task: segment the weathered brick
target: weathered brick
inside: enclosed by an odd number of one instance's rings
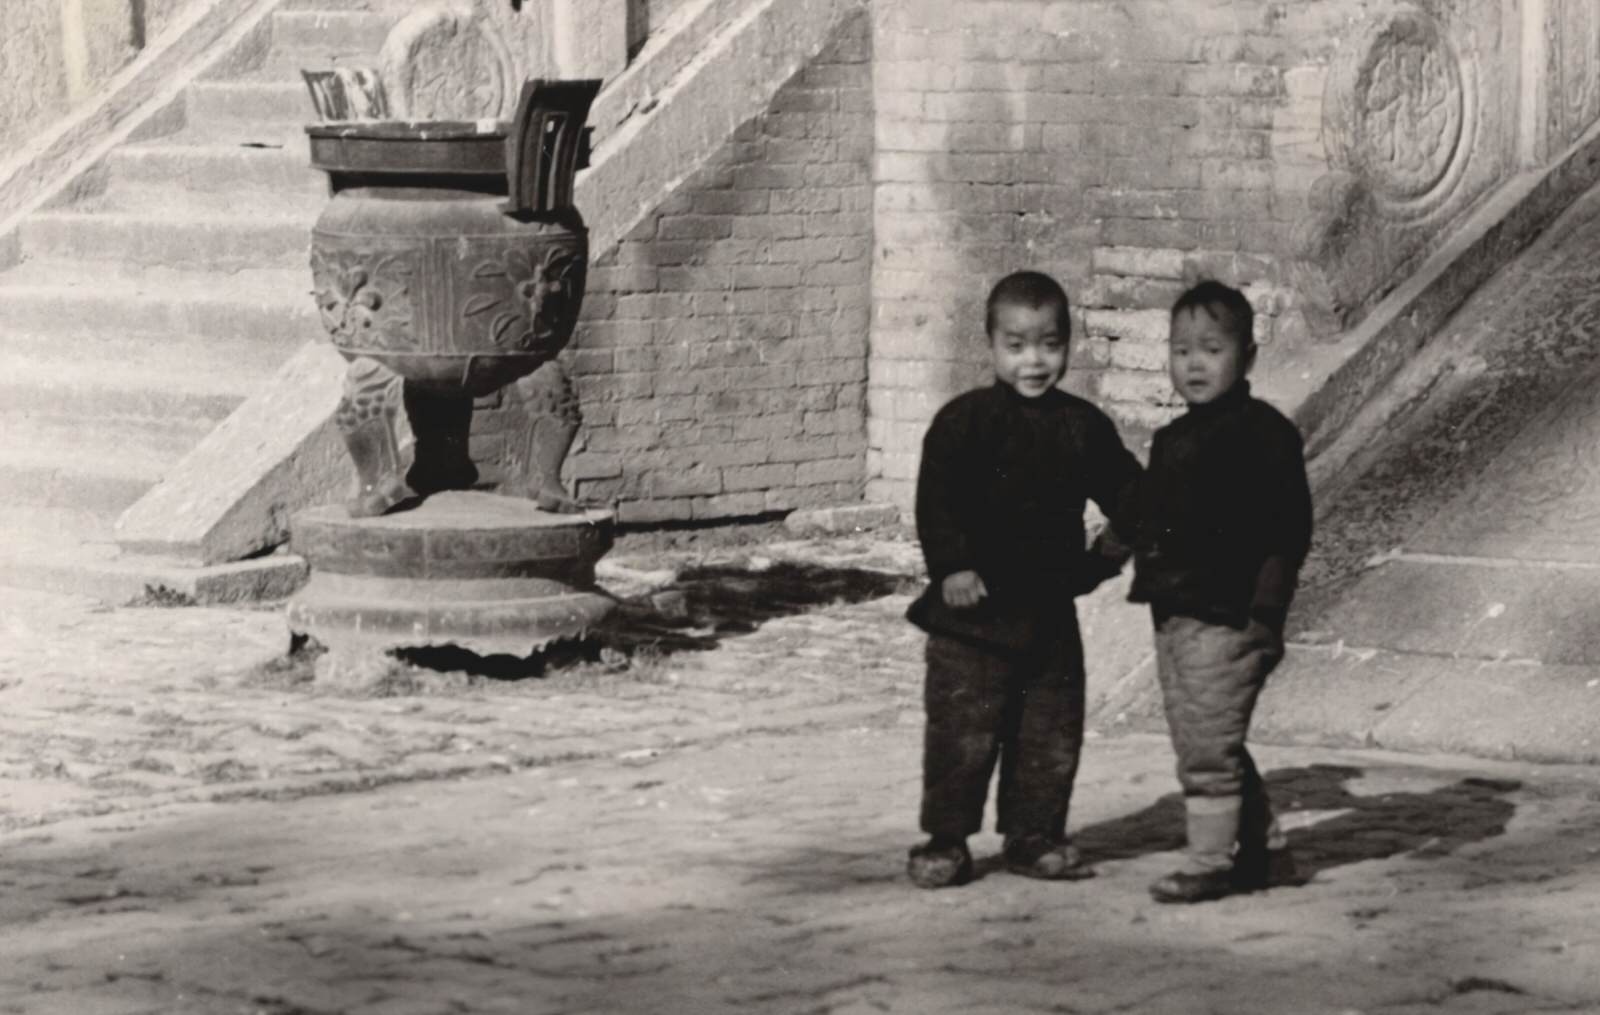
[[[837,105],[837,91],[830,88],[814,88],[796,87],[791,85],[780,90],[770,103],[768,121],[775,115],[798,113],[802,114],[833,111]]]
[[[1109,366],[1119,369],[1158,372],[1166,371],[1168,358],[1166,346],[1132,341],[1117,341],[1109,343]]]
[[[597,292],[603,290],[622,292],[649,291],[657,285],[656,267],[648,264],[630,264],[610,267],[591,267],[588,271],[586,283],[589,291]]]
[[[876,111],[875,97],[871,88],[864,85],[859,87],[847,87],[835,89],[836,107],[840,112],[872,114]]]
[[[1102,227],[1102,235],[1105,242],[1117,246],[1139,246],[1188,250],[1201,245],[1202,228],[1207,223],[1197,223],[1190,220],[1170,220],[1114,218],[1106,220]]]
[[[730,288],[733,283],[732,269],[725,265],[695,265],[659,269],[660,290],[664,292],[696,292],[705,290]]]
[[[659,373],[672,371],[689,364],[690,358],[688,350],[682,346],[660,345],[617,348],[613,354],[616,371],[623,375],[637,372],[653,376]]]
[[[854,187],[861,188],[871,180],[870,170],[864,165],[852,162],[825,163],[804,166],[807,187],[840,188]]]
[[[661,471],[650,477],[649,488],[652,496],[658,498],[668,498],[697,495],[713,495],[722,492],[722,473],[720,469],[699,464],[693,467]]]
[[[1177,94],[1186,74],[1184,65],[1162,62],[1124,62],[1099,64],[1093,67],[1094,91],[1107,96],[1164,96]]]
[[[794,434],[800,430],[803,414],[799,409],[781,411],[775,411],[761,416],[740,418],[732,429],[740,441],[758,440],[767,442]]]
[[[609,373],[616,367],[613,351],[606,349],[576,348],[570,352],[569,370],[575,375]]]
[[[1110,369],[1102,372],[1098,380],[1098,393],[1101,397],[1115,401],[1152,405],[1163,405],[1172,398],[1170,382],[1164,372]]]
[[[782,464],[796,464],[836,456],[840,440],[834,435],[814,435],[812,436],[793,436],[770,441],[770,462]]]
[[[1091,63],[1062,61],[1044,64],[1037,68],[1037,75],[1032,87],[1040,91],[1064,93],[1088,93],[1094,90],[1099,67]]]
[[[691,516],[696,519],[724,519],[746,517],[762,514],[768,510],[764,491],[747,491],[738,493],[728,493],[705,497],[696,497],[691,499]]]
[[[813,237],[826,236],[843,236],[868,234],[872,231],[873,215],[868,211],[863,210],[833,215],[815,215],[802,218],[801,231],[798,235]]]
[[[733,236],[742,239],[766,239],[797,238],[806,235],[808,220],[806,216],[799,214],[768,214],[759,216],[740,216],[733,220]]]
[[[1085,333],[1092,336],[1112,338],[1125,341],[1156,345],[1164,343],[1168,336],[1170,324],[1170,311],[1163,309],[1139,310],[1119,310],[1090,310],[1085,313]]]
[[[1079,303],[1087,308],[1156,309],[1168,309],[1186,287],[1180,280],[1119,275],[1096,275],[1087,291],[1083,291]],[[1188,274],[1187,261],[1184,275]]]
[[[839,260],[845,255],[844,240],[837,238],[803,238],[772,241],[768,253],[770,261],[775,264],[807,264],[824,263]],[[862,256],[862,252],[856,252],[856,256]]]
[[[806,486],[822,483],[847,482],[860,478],[865,462],[853,456],[801,462],[796,468],[795,481],[798,485]]]
[[[1184,275],[1184,258],[1182,252],[1173,249],[1159,248],[1106,246],[1096,248],[1093,254],[1093,267],[1096,272],[1113,274],[1171,279],[1182,279]]]
[[[691,202],[692,211],[697,214],[708,215],[754,215],[764,213],[770,209],[770,192],[763,190],[735,189],[703,191],[695,194]]]
[[[628,500],[617,506],[617,520],[623,524],[647,524],[668,521],[688,520],[693,517],[690,499],[674,499],[670,500]]]
[[[717,239],[732,236],[732,218],[725,215],[700,215],[682,214],[680,215],[665,215],[660,219],[659,234],[663,239]]]
[[[862,431],[865,426],[865,416],[860,408],[840,408],[833,411],[805,413],[802,429],[808,435],[827,435]]]
[[[720,468],[761,464],[769,462],[770,448],[766,440],[753,440],[737,439],[717,444],[710,444],[695,448],[696,461],[708,466]],[[739,436],[739,429],[735,427],[735,437]]]
[[[727,466],[722,469],[723,486],[726,491],[732,493],[750,490],[764,490],[776,487],[789,486],[794,483],[796,466],[791,463],[779,463],[769,462],[765,464],[742,466]]]
[[[1191,131],[1179,142],[1179,150],[1191,156],[1220,156],[1233,159],[1246,160],[1264,159],[1270,157],[1272,142],[1272,133],[1264,130],[1240,130],[1221,131]]]
[[[1182,92],[1203,96],[1235,96],[1276,97],[1285,94],[1283,72],[1274,66],[1241,64],[1225,65],[1192,65],[1184,68],[1181,83]]]
[[[577,480],[575,484],[575,495],[589,503],[610,505],[638,497],[641,492],[638,477],[625,476]]]
[[[777,214],[795,213],[808,215],[840,211],[843,206],[841,188],[807,187],[797,189],[772,191],[770,201],[771,211]]]

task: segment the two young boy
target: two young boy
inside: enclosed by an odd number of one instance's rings
[[[1254,358],[1253,311],[1242,293],[1209,281],[1186,291],[1172,308],[1169,362],[1172,382],[1190,410],[1154,435],[1148,471],[1142,472],[1104,412],[1056,387],[1066,370],[1070,333],[1068,296],[1046,275],[1023,271],[1000,280],[989,296],[985,317],[996,383],[957,397],[937,414],[925,438],[915,514],[931,583],[907,615],[928,634],[922,827],[930,839],[910,851],[907,874],[921,887],[956,886],[972,877],[966,838],[980,829],[990,774],[999,760],[998,823],[1006,868],[1039,879],[1076,879],[1093,875],[1064,833],[1082,741],[1086,676],[1073,599],[1117,573],[1131,550],[1136,565],[1131,600],[1150,604],[1155,627],[1159,677],[1185,798],[1189,846],[1184,867],[1150,886],[1159,902],[1196,902],[1263,887],[1284,854],[1263,783],[1243,743],[1256,696],[1282,655],[1283,624],[1311,535],[1311,506],[1299,433],[1279,412],[1251,396],[1247,375]],[[1108,518],[1107,533],[1086,551],[1082,511],[1091,498]]]

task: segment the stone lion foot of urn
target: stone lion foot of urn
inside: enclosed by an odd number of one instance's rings
[[[310,563],[311,579],[287,608],[292,631],[315,638],[345,662],[398,648],[456,645],[481,654],[528,655],[553,640],[581,635],[606,615],[613,602],[594,587],[594,565],[610,546],[613,519],[609,512],[583,509],[561,486],[560,469],[578,426],[575,397],[556,357],[573,334],[584,290],[588,234],[570,196],[597,81],[528,82],[514,119],[464,122],[367,121],[309,126],[313,165],[329,174],[333,196],[313,231],[311,263],[316,298],[326,330],[350,365],[336,421],[355,465],[356,484],[345,505],[310,509],[291,520],[291,545]],[[511,384],[530,411],[512,478],[497,492],[481,491],[468,443],[474,400]]]

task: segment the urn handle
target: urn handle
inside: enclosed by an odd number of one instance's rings
[[[591,105],[603,82],[597,79],[554,81],[534,78],[524,83],[507,142],[507,168],[510,197],[508,210],[514,214],[547,214],[571,208],[574,178],[589,137],[585,125]]]

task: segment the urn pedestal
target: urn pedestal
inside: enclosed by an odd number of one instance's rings
[[[514,121],[328,123],[309,127],[313,165],[329,174],[332,198],[313,231],[311,262],[315,297],[330,338],[350,364],[336,420],[355,465],[356,483],[347,503],[304,511],[291,522],[291,544],[310,564],[311,579],[288,606],[289,625],[345,658],[399,648],[456,645],[478,653],[526,655],[555,639],[578,636],[606,615],[612,601],[594,588],[594,564],[611,544],[612,515],[578,505],[562,486],[559,470],[577,430],[576,399],[556,357],[572,336],[583,296],[588,234],[571,200],[571,185],[584,144],[584,119],[599,82],[529,82]],[[474,399],[513,383],[530,412],[510,478],[497,492],[481,491],[468,444]]]

